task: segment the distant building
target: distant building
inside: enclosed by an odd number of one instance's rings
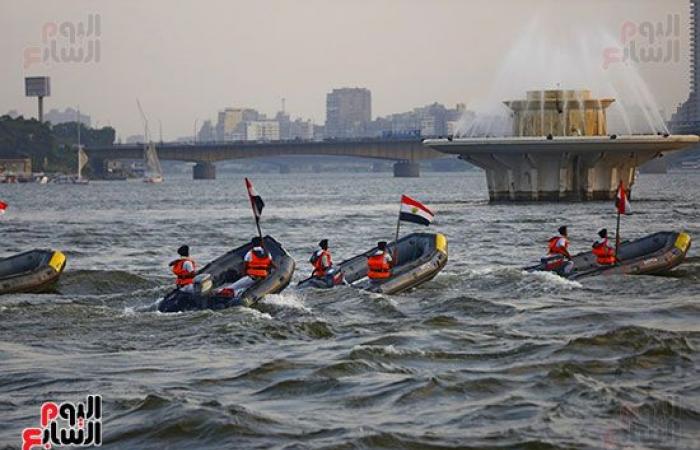
[[[44,120],[49,122],[54,125],[65,123],[78,121],[78,110],[69,107],[62,111],[56,109],[52,109],[47,113],[44,114]],[[80,113],[79,117],[79,121],[87,127],[91,127],[91,118],[89,115]]]
[[[197,138],[197,142],[211,142],[216,140],[216,135],[214,126],[212,124],[211,120],[206,120],[203,124],[198,133]]]
[[[415,108],[411,111],[393,114],[383,118],[377,118],[373,123],[373,135],[384,137],[401,137],[418,136],[427,137],[446,136],[454,133],[457,123],[466,111],[465,105],[461,103],[456,105],[455,109],[449,109],[437,102],[426,106]]]
[[[691,14],[690,19],[690,85],[690,92],[688,100],[680,106],[677,111],[673,116],[669,124],[672,132],[679,134],[696,134],[700,133],[700,91],[700,60],[700,0],[691,0],[690,3]]]
[[[336,89],[327,94],[326,103],[326,111],[325,138],[352,138],[368,136],[371,132],[371,92],[365,88],[343,88]]]
[[[0,175],[6,176],[9,175],[31,175],[32,171],[32,167],[31,158],[25,155],[14,152],[0,151]]]
[[[290,123],[290,134],[289,139],[302,140],[310,140],[314,139],[315,129],[314,125],[311,120],[303,120],[299,118],[294,121]]]
[[[263,120],[261,121],[246,121],[246,127],[245,140],[250,141],[280,141],[280,126],[279,122],[270,120]]]
[[[248,108],[228,108],[218,113],[218,119],[216,127],[216,140],[221,141],[241,140],[245,139],[246,129],[246,122],[261,120],[263,118],[256,110]]]

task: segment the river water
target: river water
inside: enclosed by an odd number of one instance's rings
[[[296,281],[309,274],[308,256],[322,237],[329,237],[336,261],[354,255],[393,235],[400,194],[406,193],[432,206],[437,213],[433,229],[448,235],[450,261],[438,278],[406,294],[388,297],[342,288],[330,291],[295,291],[292,287],[261,302],[259,310],[245,308],[164,315],[153,311],[153,304],[172,284],[167,265],[179,244],[188,243],[201,264],[250,239],[254,229],[241,176],[220,174],[218,181],[194,181],[181,175],[157,186],[136,182],[96,182],[89,185],[1,185],[0,197],[11,206],[0,222],[3,255],[43,246],[64,250],[70,261],[55,295],[7,295],[0,298],[0,448],[19,448],[22,428],[37,426],[42,401],[80,401],[90,393],[104,396],[104,448],[270,448],[291,449],[314,448],[700,448],[700,257],[692,248],[687,262],[670,276],[612,277],[569,282],[547,274],[525,274],[518,268],[538,259],[559,224],[569,224],[573,250],[589,249],[598,227],[614,228],[614,209],[610,202],[579,204],[489,205],[483,174],[424,174],[420,179],[393,179],[390,174],[254,175],[255,186],[266,202],[262,229],[280,240],[297,260]],[[623,218],[623,237],[631,238],[655,231],[684,229],[700,238],[700,172],[640,176],[632,200],[634,215]],[[424,231],[408,223],[403,230]]]

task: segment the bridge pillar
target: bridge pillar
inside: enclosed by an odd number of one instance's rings
[[[193,168],[193,179],[197,180],[208,179],[216,179],[216,167],[214,163],[205,161],[201,161],[196,164]]]
[[[415,178],[420,177],[420,163],[409,161],[400,161],[395,163],[393,167],[394,171],[394,177],[407,178]]]

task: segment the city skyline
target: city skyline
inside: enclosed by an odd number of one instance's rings
[[[513,79],[513,92],[503,92],[501,98],[487,95],[516,42],[527,36],[527,27],[538,20],[575,17],[594,31],[615,37],[624,22],[663,21],[668,14],[681,15],[681,59],[667,64],[641,64],[638,71],[668,118],[687,97],[689,87],[687,40],[688,1],[621,1],[606,15],[599,14],[603,1],[563,7],[555,2],[543,0],[523,5],[518,2],[442,1],[428,5],[418,2],[336,5],[310,1],[291,5],[272,1],[259,4],[241,2],[181,4],[175,10],[158,1],[143,4],[125,1],[125,7],[79,1],[57,4],[36,3],[37,8],[26,8],[26,3],[11,1],[2,6],[7,12],[0,20],[11,38],[0,44],[0,54],[9,68],[0,75],[0,93],[5,103],[2,112],[14,109],[26,116],[35,116],[36,103],[22,96],[23,76],[45,74],[52,77],[53,95],[46,99],[46,110],[80,106],[91,115],[94,124],[114,126],[122,137],[142,133],[143,127],[135,102],[138,97],[152,125],[161,121],[165,140],[191,135],[194,121],[216,120],[216,112],[231,106],[256,108],[273,118],[285,97],[288,112],[318,124],[325,123],[325,95],[334,88],[361,86],[373,91],[372,119],[436,102],[448,105],[465,102],[468,110],[486,101],[493,105],[527,89],[555,87],[560,79],[568,88],[567,76],[558,74],[556,51],[547,57],[552,67],[536,78],[529,72]],[[42,24],[64,21],[75,23],[87,21],[86,10],[101,17],[101,62],[37,64],[25,69],[22,60],[28,47],[41,44]],[[129,33],[116,33],[128,24],[129,15],[161,18],[129,27]],[[591,46],[595,59],[589,62],[592,67],[602,64],[603,40]],[[556,28],[547,38],[567,46],[569,35]],[[592,87],[597,96],[611,95],[593,86],[581,86],[582,81],[569,77],[576,88]],[[362,33],[348,31],[360,24]]]

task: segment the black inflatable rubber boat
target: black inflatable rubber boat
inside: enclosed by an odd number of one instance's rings
[[[414,233],[406,236],[398,240],[398,264],[392,268],[392,275],[389,279],[371,281],[367,278],[368,266],[367,261],[369,256],[377,251],[376,247],[335,266],[335,270],[324,278],[311,277],[299,282],[297,288],[331,288],[339,284],[347,284],[373,292],[385,294],[396,294],[415,287],[432,279],[444,268],[448,259],[448,252],[447,239],[443,234],[423,233]],[[396,243],[392,242],[388,246],[389,253],[394,255]]]
[[[683,262],[691,245],[691,237],[686,232],[659,232],[636,240],[621,242],[618,257],[619,261],[616,265],[602,266],[596,262],[596,258],[590,251],[573,256],[572,260],[574,264],[573,269],[570,273],[566,274],[561,271],[552,271],[566,278],[573,279],[599,275],[613,275],[626,274],[630,275],[657,274],[671,270]],[[546,271],[545,261],[535,266],[523,268],[527,271]]]
[[[36,249],[0,259],[0,294],[15,293],[38,293],[50,291],[52,287],[58,280],[66,265],[66,256],[59,251],[44,249]]]
[[[291,280],[295,267],[295,262],[278,241],[267,235],[264,239],[264,247],[271,255],[276,266],[267,278],[257,281],[250,286],[237,292],[229,287],[244,276],[244,255],[253,247],[250,243],[232,250],[208,264],[198,271],[193,285],[180,289],[173,290],[162,299],[158,305],[158,311],[163,312],[175,312],[192,310],[211,309],[215,310],[238,306],[252,306],[266,295],[279,293],[287,287]]]

